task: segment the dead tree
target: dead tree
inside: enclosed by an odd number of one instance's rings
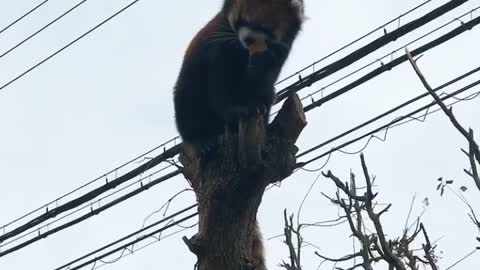
[[[262,244],[258,237],[256,217],[266,186],[278,182],[289,176],[293,171],[296,165],[295,153],[299,150],[294,144],[307,123],[299,97],[293,94],[284,104],[281,110],[271,124],[266,126],[265,115],[260,113],[240,119],[238,133],[234,133],[227,130],[219,140],[218,146],[205,159],[185,152],[181,152],[180,161],[183,166],[183,173],[190,183],[195,192],[198,203],[199,219],[199,231],[194,237],[184,240],[189,248],[197,257],[197,266],[199,270],[262,270],[266,267],[258,256],[264,254],[253,254],[262,250]]]
[[[359,194],[354,174],[351,174],[350,183],[342,181],[331,172],[323,173],[323,176],[333,181],[339,190],[334,198],[329,198],[332,203],[340,207],[345,212],[341,219],[346,219],[353,236],[360,242],[361,246],[360,251],[338,258],[330,258],[315,252],[316,255],[325,261],[337,263],[353,261],[356,257],[363,260],[347,269],[351,270],[361,268],[368,270],[372,270],[375,264],[382,261],[388,264],[388,269],[403,270],[415,270],[419,269],[419,265],[423,265],[432,270],[437,270],[437,258],[435,254],[435,245],[431,243],[424,225],[417,220],[416,227],[411,233],[409,228],[405,230],[403,236],[390,240],[384,230],[381,220],[381,216],[389,211],[391,204],[380,210],[376,210],[377,203],[375,200],[378,194],[373,191],[374,178],[370,176],[363,154],[361,156],[361,162],[366,184],[366,192]],[[419,249],[412,248],[414,241],[419,241],[418,238],[422,233],[424,242]],[[368,233],[366,229],[367,222],[373,225],[373,231]],[[335,269],[343,269],[339,267]]]

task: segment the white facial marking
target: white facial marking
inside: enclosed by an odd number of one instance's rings
[[[228,20],[231,28],[234,29],[234,23],[236,19],[236,17],[233,13],[229,13],[231,14],[228,14]]]
[[[255,43],[259,42],[264,43],[266,43],[267,36],[264,33],[250,29],[249,27],[242,26],[238,31],[238,35],[239,39],[243,46],[247,49],[249,49],[249,44],[246,44],[245,40],[248,38],[253,38],[255,41]]]

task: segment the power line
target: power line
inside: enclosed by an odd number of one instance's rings
[[[59,270],[65,268],[81,261],[100,252],[105,250],[130,238],[146,231],[157,226],[186,212],[192,209],[198,205],[194,204],[181,210],[175,213],[141,229],[127,235],[119,239],[93,251],[86,254],[68,263],[57,268],[55,268],[55,270]],[[188,220],[189,219],[185,219],[184,221]],[[194,216],[189,217],[193,218]],[[196,212],[195,215],[197,214]]]
[[[331,143],[352,133],[387,116],[415,102],[430,95],[426,92],[401,104],[373,118],[346,131],[308,150],[303,152],[296,157],[300,158],[314,151]],[[439,91],[470,76],[480,71],[480,67],[478,67],[453,79],[441,85],[434,89],[435,92]]]
[[[0,257],[2,257],[25,247],[31,244],[47,237],[58,232],[75,225],[87,219],[99,214],[104,211],[120,203],[137,195],[142,192],[147,190],[152,187],[156,185],[166,181],[180,174],[180,170],[176,170],[166,175],[154,180],[147,184],[141,185],[141,187],[126,194],[116,199],[111,202],[104,205],[84,215],[48,231],[11,248],[0,252]]]
[[[125,250],[129,247],[134,245],[158,234],[166,230],[192,218],[198,215],[198,213],[197,212],[192,214],[177,221],[171,223],[155,231],[145,235],[143,235],[138,238],[110,251],[98,256],[79,265],[74,267],[70,267],[66,269],[72,270],[76,270],[92,264],[119,251]],[[59,268],[56,268],[56,270],[62,269],[66,266],[63,266]],[[68,263],[67,266],[69,265]]]
[[[169,165],[146,176],[141,178],[136,181],[125,186],[119,189],[117,189],[113,192],[96,200],[95,202],[91,202],[75,210],[54,220],[53,221],[35,229],[18,236],[16,238],[10,239],[0,245],[0,250],[5,249],[4,247],[8,246],[20,240],[24,239],[29,236],[35,235],[38,237],[37,241],[45,237],[39,237],[40,235],[45,236],[45,234],[41,234],[41,230],[45,229],[49,232],[55,223],[56,224],[65,219],[70,218],[84,210],[90,210],[92,213],[95,205],[101,206],[101,203],[105,203],[107,199],[128,189],[138,184],[141,186],[140,191],[145,191],[143,183],[148,179],[150,183],[153,176],[154,176],[174,166],[173,165]],[[89,214],[83,214],[85,215],[77,219],[85,220],[84,216]],[[106,208],[100,209],[101,211],[106,210]],[[92,217],[91,215],[86,218]],[[59,230],[55,231],[59,233]]]
[[[309,111],[324,104],[325,103],[346,93],[364,83],[378,76],[387,71],[389,71],[395,67],[409,60],[405,54],[401,56],[393,60],[387,64],[382,64],[382,66],[374,70],[357,80],[334,92],[318,100],[313,102],[309,105],[305,106],[304,111]],[[467,31],[472,29],[480,23],[480,16],[474,19],[473,19],[466,23],[462,23],[462,25],[449,32],[426,44],[412,51],[412,55],[416,56],[423,53],[448,41]]]
[[[406,24],[391,32],[384,35],[337,61],[307,76],[278,92],[277,99],[277,103],[287,98],[290,92],[296,92],[306,87],[308,87],[320,80],[352,64],[389,43],[394,41],[420,27],[432,21],[467,2],[469,0],[452,0],[417,19]]]
[[[154,237],[153,236],[154,240],[149,243],[146,244],[141,246],[132,246],[132,248],[127,248],[123,250],[118,258],[114,259],[112,260],[114,261],[97,260],[102,263],[104,264],[97,266],[97,262],[94,263],[91,270],[98,269],[107,265],[113,264],[122,259],[130,255],[133,255],[140,251],[157,243],[167,238],[169,238],[175,235],[185,231],[189,229],[193,228],[193,226],[189,226],[189,227],[182,228],[171,233],[164,235],[162,231],[158,238]],[[127,249],[130,252],[126,253]],[[178,223],[177,226],[181,227]],[[68,270],[68,267],[67,269],[64,270]]]
[[[172,157],[179,151],[180,146],[178,145],[167,150],[163,153],[138,167],[135,169],[110,182],[83,195],[66,203],[46,212],[45,213],[34,218],[20,226],[0,236],[0,243],[31,228],[42,223],[47,220],[67,211],[79,206],[95,198],[107,191],[113,189],[131,179],[151,168]]]
[[[326,152],[314,157],[307,161],[298,163],[298,167],[303,167],[321,158],[331,155],[332,153],[340,150],[347,146],[359,141],[367,137],[370,137],[369,141],[373,138],[374,134],[385,129],[388,133],[389,128],[397,124],[406,119],[418,119],[413,116],[423,111],[427,111],[427,116],[429,108],[433,107],[437,103],[434,101],[411,112],[403,116],[399,117],[388,123],[365,134],[355,138],[337,146]],[[474,82],[453,92],[452,93],[442,97],[442,101],[449,99],[470,89],[480,84],[480,79]],[[304,153],[309,152],[313,152],[309,150],[314,148],[318,149],[318,145],[304,152]],[[455,103],[462,101],[461,99],[455,101]],[[305,155],[302,153],[298,155]]]
[[[88,1],[89,0],[82,0],[82,1],[78,3],[47,24],[42,27],[29,36],[18,43],[0,55],[0,59],[2,58],[16,49],[28,41],[35,36],[48,28],[67,15],[75,10]]]
[[[476,11],[480,9],[480,6],[477,6],[469,11],[436,28],[421,36],[394,50],[392,52],[388,53],[369,63],[344,76],[325,86],[313,92],[302,98],[304,100],[311,97],[320,92],[322,92],[328,88],[344,80],[349,77],[350,77],[367,68],[379,63],[383,64],[382,59],[389,57],[391,57],[393,61],[393,56],[400,51],[402,51],[409,46],[423,39],[456,22],[461,21],[461,19],[467,16],[472,14]]]
[[[141,0],[134,0],[124,7],[106,19],[75,39],[60,49],[56,51],[56,52],[45,58],[33,66],[17,76],[1,86],[0,91],[4,90],[7,87],[16,81],[32,71],[65,50],[94,31],[102,26],[106,23],[119,15],[131,7],[135,4]]]
[[[313,67],[319,63],[344,50],[348,48],[362,40],[370,36],[376,32],[383,29],[393,22],[398,21],[400,26],[400,20],[404,17],[419,9],[427,4],[433,0],[428,0],[414,7],[406,12],[387,22],[377,27],[369,32],[358,38],[352,41],[338,49],[327,55],[307,66],[282,79],[276,83],[276,85],[280,84],[298,75],[302,72],[308,69]]]
[[[0,34],[1,34],[19,22],[31,14],[49,1],[50,0],[45,0],[37,5],[21,16],[5,27],[0,30]]]
[[[165,146],[173,142],[175,146],[177,141],[178,137],[172,139],[155,147],[152,149],[138,156],[115,168],[94,179],[63,195],[33,210],[22,216],[17,218],[2,226],[1,229],[5,231],[6,227],[7,227],[37,212],[47,209],[50,205],[57,204],[58,207],[58,202],[67,197],[95,183],[106,178],[106,181],[108,181],[108,176],[114,173],[117,175],[118,171],[123,168],[136,162],[141,162],[140,158],[141,159],[145,159],[147,155],[151,154],[155,151],[163,148],[163,152],[167,152]],[[116,175],[115,178],[118,178]]]

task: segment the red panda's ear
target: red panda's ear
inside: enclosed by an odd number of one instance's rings
[[[289,0],[291,1],[291,5],[295,10],[296,11],[298,16],[302,21],[306,19],[305,15],[304,14],[304,5],[303,0]]]

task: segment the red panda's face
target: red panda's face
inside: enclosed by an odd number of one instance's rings
[[[276,42],[281,43],[287,40],[290,33],[298,31],[303,20],[303,0],[231,0],[230,8],[225,12],[231,28],[235,31],[242,46],[249,50],[250,54],[264,51],[268,49],[269,42]]]

